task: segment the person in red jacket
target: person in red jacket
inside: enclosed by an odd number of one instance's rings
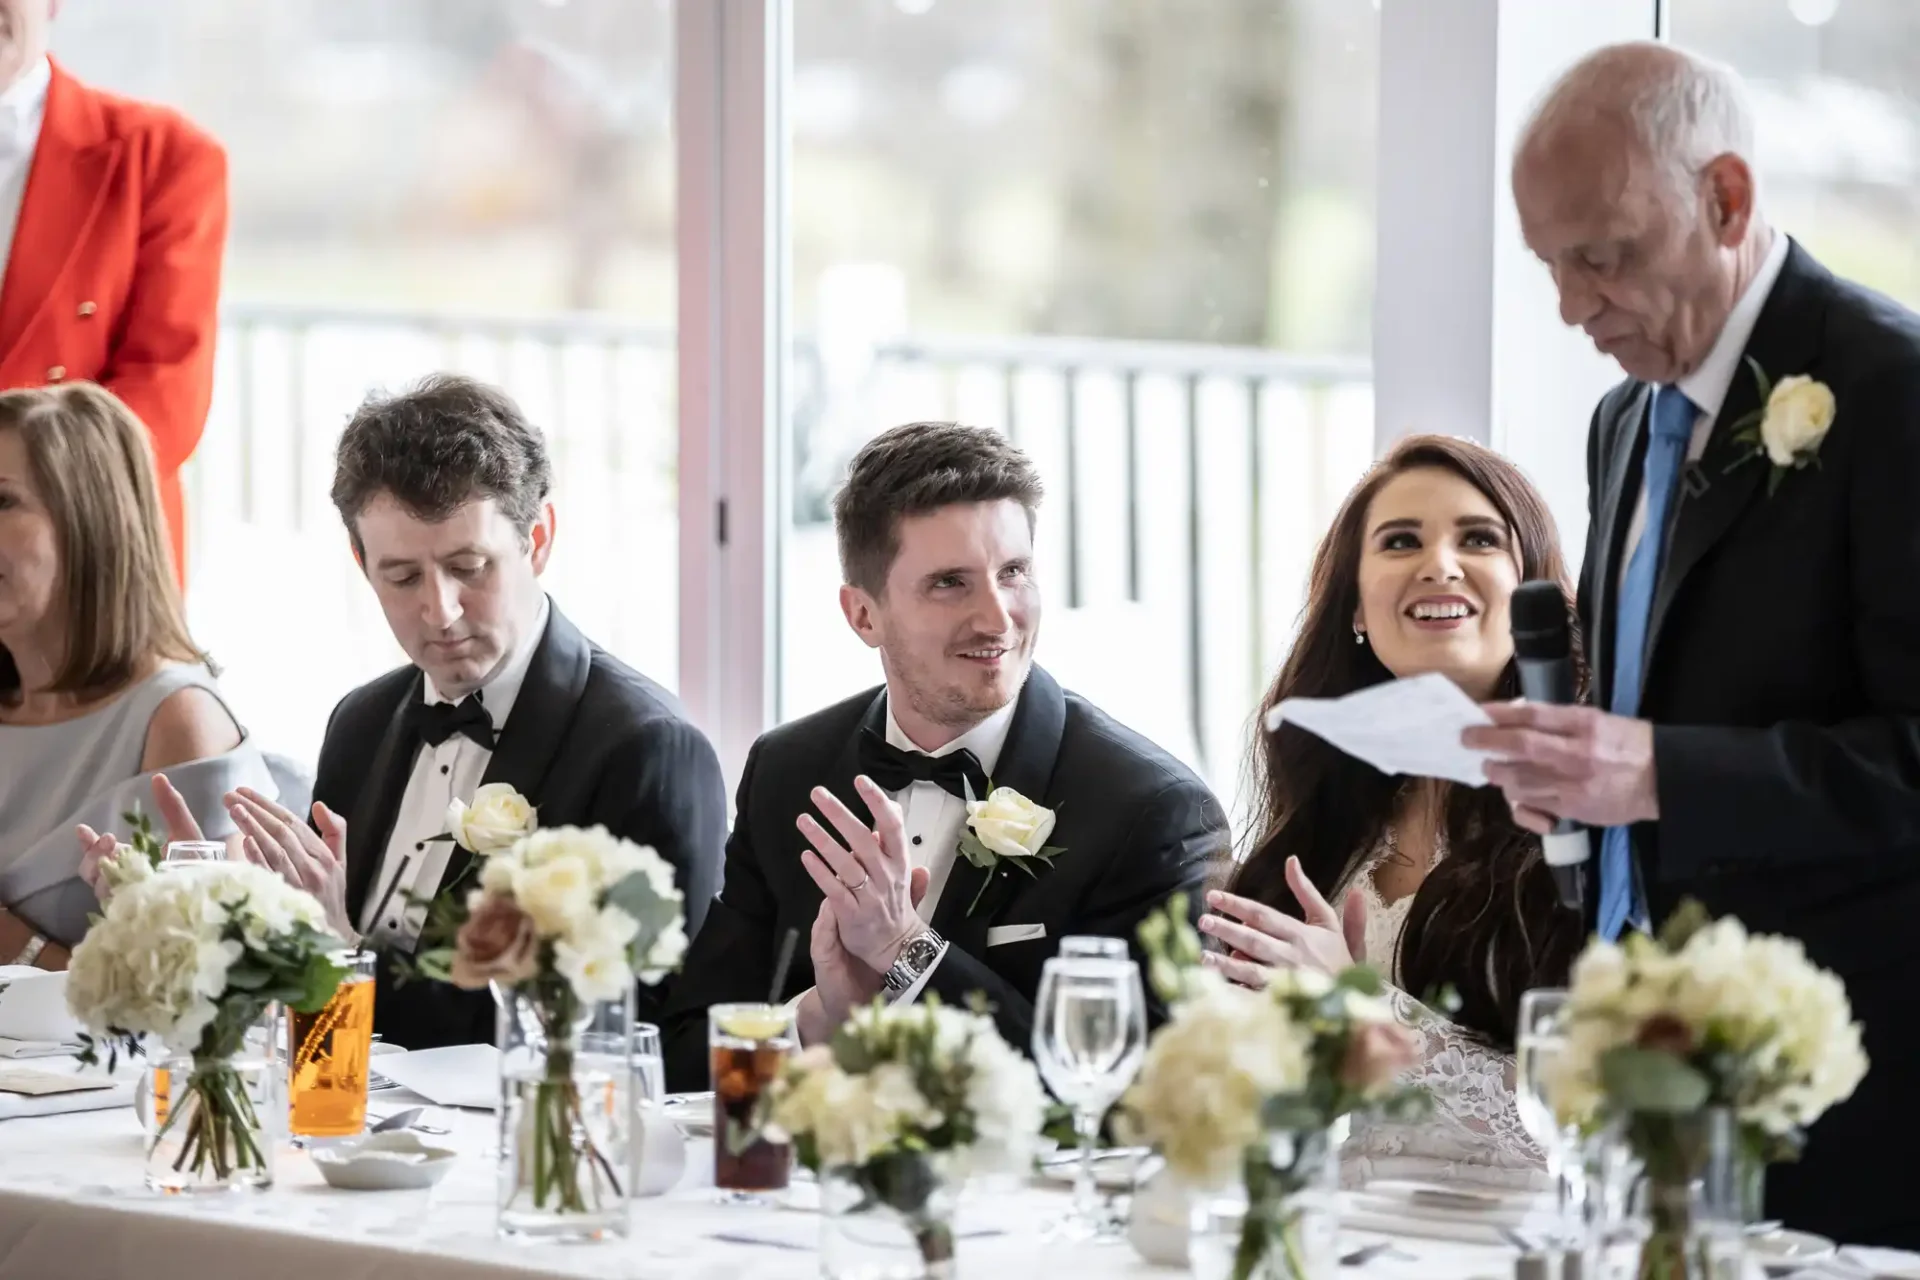
[[[48,32],[61,0],[0,0],[0,339],[0,390],[86,379],[105,385],[136,412],[151,434],[176,574],[185,577],[184,521],[179,472],[203,433],[211,398],[219,281],[227,222],[227,161],[222,145],[170,108],[111,95],[78,82],[48,57]]]

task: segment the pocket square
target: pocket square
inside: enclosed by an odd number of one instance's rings
[[[1044,924],[1035,923],[992,927],[987,931],[986,944],[989,948],[1005,944],[1045,939],[1047,931]]]

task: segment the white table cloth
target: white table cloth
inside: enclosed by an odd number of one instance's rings
[[[431,1191],[356,1193],[330,1189],[304,1152],[288,1147],[279,1152],[276,1187],[259,1194],[168,1198],[143,1189],[143,1136],[132,1108],[0,1121],[0,1280],[504,1280],[508,1277],[709,1280],[747,1275],[757,1280],[797,1280],[818,1275],[818,1216],[808,1212],[731,1207],[714,1202],[709,1145],[693,1143],[687,1175],[674,1193],[635,1202],[630,1240],[593,1244],[520,1244],[498,1240],[493,1229],[492,1116],[430,1108],[423,1122],[449,1127],[451,1135],[429,1139],[459,1149],[463,1158]],[[1042,1230],[1069,1202],[1064,1190],[1035,1185],[975,1192],[961,1208],[958,1274],[1012,1280],[1028,1277],[1171,1277],[1183,1273],[1152,1268],[1124,1245],[1093,1246],[1046,1242]],[[1511,1251],[1493,1247],[1410,1239],[1399,1244],[1408,1257],[1382,1258],[1342,1273],[1360,1280],[1504,1280],[1512,1274]],[[797,1249],[718,1241],[715,1233],[776,1236],[805,1246]],[[420,1101],[398,1091],[375,1095],[374,1114],[383,1115]],[[967,1239],[969,1229],[996,1227],[1001,1235]]]

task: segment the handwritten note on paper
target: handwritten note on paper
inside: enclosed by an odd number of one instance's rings
[[[1270,709],[1265,722],[1270,733],[1284,723],[1292,723],[1388,774],[1441,778],[1473,786],[1485,786],[1484,753],[1466,749],[1459,740],[1466,727],[1492,723],[1483,710],[1445,675],[1430,673],[1376,685],[1337,699],[1291,698]]]

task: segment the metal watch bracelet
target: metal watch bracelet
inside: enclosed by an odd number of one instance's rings
[[[944,942],[938,933],[929,927],[916,934],[905,943],[895,960],[883,976],[883,982],[888,995],[897,996],[912,988],[931,968],[942,952]]]

